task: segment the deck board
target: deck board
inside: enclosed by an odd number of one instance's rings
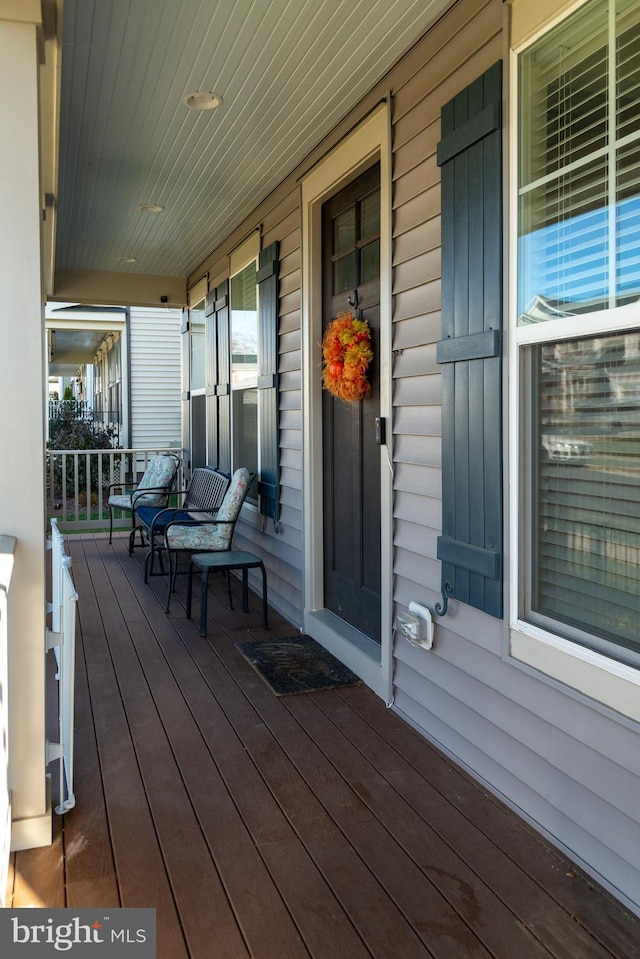
[[[565,912],[569,914],[614,956],[625,955],[631,946],[640,956],[640,947],[635,942],[638,932],[638,920],[608,895],[602,895],[598,886],[580,872],[574,864],[517,816],[508,810],[460,770],[452,783],[452,767],[447,758],[433,748],[425,748],[424,740],[398,718],[381,715],[376,702],[361,689],[349,690],[349,705],[420,774],[426,784],[445,800],[455,806],[486,835],[494,847],[505,853],[532,879],[555,899]],[[396,776],[396,769],[390,769],[391,775]]]
[[[373,798],[380,793],[377,769],[388,770],[398,794],[390,800],[379,794],[377,805],[383,812],[388,828],[394,830],[397,841],[416,852],[423,848],[423,866],[430,874],[436,842],[438,850],[434,882],[441,875],[443,868],[455,875],[457,883],[463,876],[476,907],[487,894],[497,897],[512,914],[504,913],[501,927],[515,945],[514,924],[524,924],[525,930],[542,942],[553,941],[555,955],[564,959],[574,959],[576,952],[585,959],[600,954],[591,937],[579,928],[567,928],[564,910],[511,860],[494,847],[480,829],[434,792],[430,785],[367,728],[343,700],[335,696],[317,696],[313,705],[323,716],[310,716],[310,703],[292,703],[299,716],[303,710],[324,745],[324,753],[364,784]],[[326,725],[325,717],[329,717],[344,734],[341,738]],[[499,942],[487,943],[490,948],[502,947]],[[495,935],[497,924],[493,921],[490,932]],[[398,804],[404,811],[398,818]]]
[[[107,628],[112,621],[111,605],[102,585],[104,572],[95,561],[97,551],[89,540],[84,556],[86,564],[80,561],[80,549],[72,550],[74,582],[83,600],[78,606],[81,641],[77,654],[84,654],[104,790],[104,802],[108,819],[122,907],[144,906],[152,902],[157,911],[158,938],[178,957],[188,956],[183,933],[176,909],[170,877],[167,872],[136,754],[136,747],[122,699],[108,642]],[[67,815],[70,825],[75,819],[75,809]],[[77,805],[84,800],[75,789]],[[76,765],[81,765],[80,755],[76,749]],[[100,802],[99,796],[92,795],[92,802]]]
[[[80,597],[76,681],[76,807],[57,821],[53,846],[11,854],[8,905],[151,906],[157,910],[159,959],[387,959],[396,955],[408,959],[550,959],[625,959],[640,952],[640,922],[534,831],[428,743],[364,687],[277,698],[235,648],[235,642],[293,634],[292,626],[271,609],[269,630],[262,628],[260,602],[253,595],[248,614],[241,611],[239,582],[233,584],[235,610],[228,610],[223,578],[212,577],[206,640],[184,610],[185,579],[180,579],[169,617],[164,612],[166,581],[162,576],[143,584],[141,550],[128,557],[125,535],[119,534],[111,548],[101,534],[69,538],[75,583]]]

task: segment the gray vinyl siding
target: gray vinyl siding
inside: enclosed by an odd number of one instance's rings
[[[208,269],[210,288],[226,275],[227,254],[250,230],[262,223],[264,245],[280,241],[279,388],[282,515],[279,532],[244,522],[239,535],[264,556],[268,568],[270,600],[296,626],[301,624],[303,596],[302,509],[302,413],[299,177],[390,90],[392,97],[393,193],[393,598],[396,611],[415,599],[433,605],[440,597],[441,566],[436,557],[436,540],[442,530],[441,477],[441,377],[434,346],[441,335],[440,296],[440,178],[436,160],[441,106],[504,55],[502,0],[459,0],[397,65],[355,114],[316,150],[306,166],[294,172],[199,269],[198,276]],[[437,622],[435,648],[428,653],[396,637],[394,649],[394,709],[567,852],[636,911],[640,912],[640,827],[637,798],[640,793],[640,737],[638,728],[559,685],[511,663],[506,657],[508,624],[454,601],[446,618]]]
[[[506,623],[453,601],[448,616],[437,623],[435,649],[426,653],[397,637],[394,652],[395,709],[635,908],[640,911],[640,827],[637,798],[640,785],[639,731],[558,686],[513,665],[506,657]],[[440,373],[435,358],[435,342],[441,337],[439,252],[440,212],[439,172],[435,160],[441,106],[503,55],[500,3],[487,3],[473,20],[466,21],[463,12],[477,10],[477,4],[460,2],[424,42],[424,66],[394,91],[394,350],[402,350],[394,364],[394,601],[404,609],[412,599],[434,604],[440,596],[440,565],[436,558],[436,539],[441,531]],[[436,61],[446,65],[446,73],[438,76]],[[446,30],[455,15],[456,30]]]
[[[130,344],[130,395],[131,447],[150,449],[181,445],[181,380],[180,331],[181,311],[166,309],[145,309],[136,307],[131,309],[129,330]]]

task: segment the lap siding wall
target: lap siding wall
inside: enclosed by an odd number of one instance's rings
[[[441,106],[504,55],[503,4],[498,0],[458,0],[338,129],[256,209],[231,237],[200,266],[194,277],[208,270],[210,289],[227,276],[227,254],[252,228],[262,225],[264,246],[279,239],[281,249],[279,339],[280,433],[282,515],[280,532],[244,523],[237,527],[237,546],[263,554],[268,569],[270,602],[294,624],[300,626],[303,601],[302,486],[301,262],[299,178],[389,92],[392,96],[393,194],[393,348],[395,352],[393,393],[394,541],[393,600],[403,608],[412,600],[436,603],[440,593],[440,565],[436,558],[436,539],[441,530],[441,493],[440,374],[434,345],[440,337],[440,183],[436,157]],[[438,623],[435,649],[430,654],[396,638],[394,672],[395,709],[567,851],[631,907],[640,913],[640,828],[636,798],[640,792],[640,738],[638,729],[558,687],[518,668],[504,658],[507,624],[455,602],[446,618]]]

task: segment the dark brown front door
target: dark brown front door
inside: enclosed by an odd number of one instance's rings
[[[374,356],[369,368],[371,394],[364,400],[347,404],[323,390],[324,560],[324,607],[375,641],[380,643],[380,510],[380,437],[375,425],[379,414],[379,366],[378,361],[380,313],[380,170],[377,164],[323,205],[323,331],[338,314],[350,311],[355,302],[357,317],[368,321],[371,330]]]

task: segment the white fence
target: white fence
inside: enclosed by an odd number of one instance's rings
[[[4,905],[7,885],[11,838],[11,809],[8,779],[8,762],[9,722],[7,692],[8,684],[8,644],[7,597],[10,585],[16,542],[14,537],[0,535],[0,905]]]
[[[104,529],[109,527],[109,511],[108,506],[109,486],[114,483],[135,481],[141,477],[151,458],[163,452],[181,456],[182,450],[173,448],[152,449],[70,450],[47,450],[47,515],[56,519],[60,530],[66,532]],[[115,513],[113,529],[131,528],[131,515]],[[177,488],[184,489],[182,471],[180,468],[176,481]]]
[[[74,710],[76,604],[78,599],[71,575],[71,559],[65,552],[64,539],[56,520],[51,519],[52,537],[50,544],[52,555],[51,567],[52,601],[50,606],[51,616],[51,629],[47,630],[47,650],[53,649],[56,656],[58,688],[58,742],[47,742],[47,762],[59,761],[59,803],[55,811],[60,814],[69,810],[76,804],[73,789]]]

